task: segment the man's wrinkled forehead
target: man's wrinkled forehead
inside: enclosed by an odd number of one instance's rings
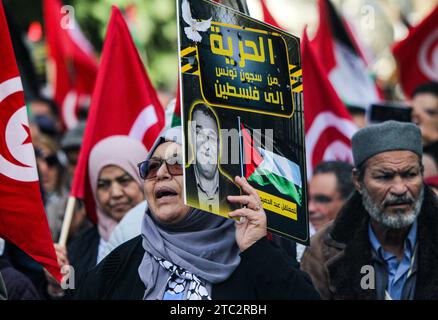
[[[421,165],[420,158],[416,153],[409,151],[404,150],[402,151],[389,151],[380,153],[375,155],[371,157],[365,161],[365,166],[371,170],[386,170],[390,171],[401,170],[420,169]]]

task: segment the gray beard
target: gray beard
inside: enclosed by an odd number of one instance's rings
[[[380,225],[387,228],[392,229],[399,229],[407,227],[413,224],[416,219],[420,213],[424,197],[424,186],[421,187],[420,195],[417,200],[415,200],[413,209],[407,212],[400,211],[395,213],[396,214],[387,215],[381,211],[373,201],[370,196],[368,191],[363,184],[362,193],[362,202],[365,209],[369,213],[370,217],[374,220]]]

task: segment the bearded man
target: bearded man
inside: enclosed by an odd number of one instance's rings
[[[388,121],[361,129],[352,138],[353,155],[355,167],[352,172],[355,191],[348,200],[335,220],[319,231],[311,240],[311,245],[303,255],[301,268],[311,275],[314,284],[323,299],[375,299],[384,300],[438,299],[438,221],[437,198],[423,182],[422,151],[421,131],[414,124]]]

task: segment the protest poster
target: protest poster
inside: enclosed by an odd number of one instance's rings
[[[236,175],[244,176],[257,191],[267,215],[269,231],[304,244],[309,240],[307,207],[303,112],[303,92],[299,38],[243,14],[230,8],[208,0],[177,0],[178,9],[181,111],[183,131],[185,199],[187,205],[227,217],[227,213],[235,209],[226,199],[226,195],[240,195],[240,188],[232,181]]]

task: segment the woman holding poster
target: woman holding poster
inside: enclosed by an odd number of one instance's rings
[[[260,203],[260,199],[255,191],[244,178],[236,177],[235,182],[242,188],[244,195],[227,197],[230,202],[245,206],[229,213],[229,217],[239,219],[235,222],[226,218],[186,206],[184,200],[183,170],[182,165],[181,126],[163,131],[144,161],[139,164],[140,175],[144,180],[144,189],[149,208],[145,214],[142,227],[142,234],[117,248],[94,269],[89,272],[78,294],[79,299],[121,299],[176,300],[243,299],[315,299],[319,298],[308,276],[304,273],[295,269],[280,249],[274,246],[267,238],[266,215]]]

